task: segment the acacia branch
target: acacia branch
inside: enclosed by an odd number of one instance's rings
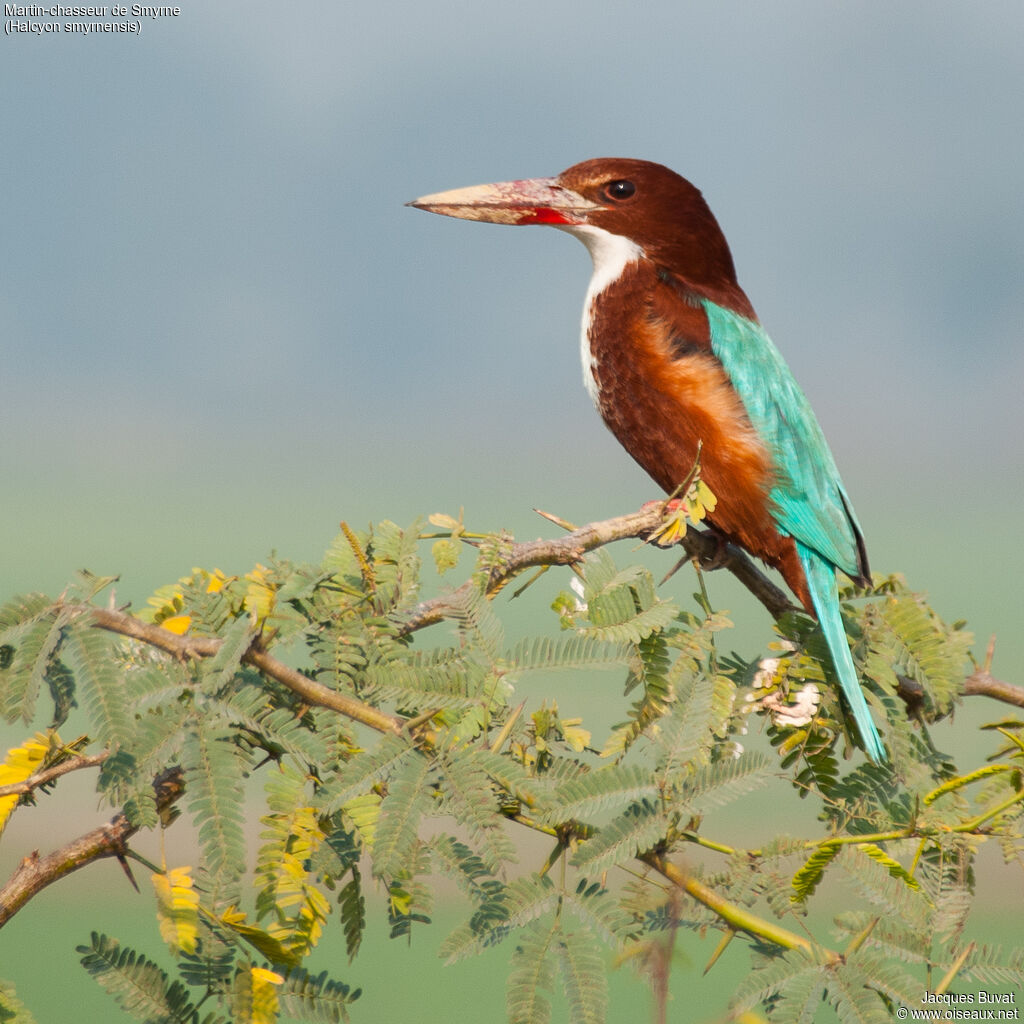
[[[730,902],[657,852],[637,853],[637,859],[660,874],[669,882],[709,909],[734,930],[741,931],[788,949],[812,950],[816,945],[805,938]],[[506,816],[511,820],[530,829],[554,837],[560,842],[556,852],[564,852],[565,834],[557,827],[543,824],[520,812],[510,811]],[[579,839],[593,832],[589,828],[574,823],[572,831]],[[825,948],[823,953],[830,962],[839,959],[839,955]]]
[[[493,597],[514,577],[529,568],[576,564],[590,551],[618,540],[633,539],[649,540],[650,536],[664,521],[664,503],[652,503],[637,511],[577,528],[556,539],[510,543],[499,564],[491,568],[485,588],[486,596]],[[724,545],[711,531],[689,528],[679,542],[691,559],[730,571],[775,619],[796,607],[784,591],[773,583],[744,552],[730,544]],[[437,623],[477,587],[476,580],[469,580],[452,592],[420,602],[401,621],[400,632],[407,634]],[[963,695],[982,695],[1019,707],[1024,707],[1024,688],[995,678],[990,671],[995,637],[992,637],[984,664],[964,681]],[[911,708],[923,700],[923,689],[911,680],[900,677],[898,695]]]
[[[635,512],[586,525],[553,540],[541,539],[510,544],[499,564],[491,568],[484,592],[492,597],[513,577],[527,569],[541,566],[570,565],[580,562],[587,552],[615,541],[626,539],[647,539],[664,521],[663,503],[654,503]],[[778,587],[741,551],[733,545],[722,546],[721,540],[709,532],[690,528],[680,542],[688,556],[729,570],[775,618],[794,607],[788,596]],[[478,585],[471,579],[451,593],[423,601],[402,619],[402,633],[410,633],[441,621],[449,610]]]
[[[0,928],[33,897],[50,884],[98,859],[116,857],[123,862],[129,839],[139,830],[122,811],[106,823],[75,839],[42,858],[36,850],[23,859],[0,891]],[[157,811],[163,814],[184,791],[182,772],[178,767],[163,772],[154,783]]]
[[[242,657],[242,662],[251,665],[296,693],[308,704],[328,708],[383,733],[400,733],[404,724],[401,718],[387,714],[370,705],[329,688],[278,660],[254,643]],[[96,627],[138,640],[182,659],[213,657],[224,643],[221,639],[180,636],[157,625],[146,623],[124,612],[81,605],[74,609],[90,617]]]
[[[749,912],[744,908],[729,902],[700,881],[657,853],[648,853],[640,856],[641,860],[713,912],[734,929],[765,939],[784,948],[811,951],[816,946],[808,939]],[[824,954],[831,963],[841,959],[838,953],[825,949]]]
[[[990,637],[983,663],[974,673],[964,681],[964,695],[981,695],[988,696],[1019,707],[1024,707],[1024,688],[997,679],[991,673],[991,668],[994,657],[996,638],[994,634]]]
[[[964,695],[983,695],[1024,709],[1024,688],[995,678],[990,673],[983,669],[979,669],[964,681]]]
[[[47,769],[36,772],[21,782],[0,787],[0,798],[15,795],[24,795],[72,771],[98,766],[109,756],[107,751],[98,754],[88,756],[76,755]]]

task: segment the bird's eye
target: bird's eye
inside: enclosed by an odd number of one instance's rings
[[[605,185],[603,191],[604,195],[609,199],[615,201],[623,201],[632,197],[636,191],[636,186],[632,181],[626,180],[613,180]]]

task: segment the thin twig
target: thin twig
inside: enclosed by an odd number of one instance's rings
[[[254,645],[241,657],[244,663],[251,665],[289,688],[309,704],[328,708],[381,732],[400,734],[404,724],[402,720],[363,702],[331,689],[290,667]],[[223,642],[220,638],[197,638],[177,635],[157,625],[148,624],[124,612],[82,605],[75,609],[84,615],[90,615],[96,627],[136,639],[183,659],[211,657],[219,650]]]
[[[978,670],[964,681],[964,695],[976,695],[987,696],[1005,703],[1024,708],[1024,688],[995,678],[983,670]]]
[[[657,853],[648,853],[640,857],[640,859],[713,912],[734,929],[765,939],[784,948],[809,951],[816,947],[808,939],[749,912],[744,908],[729,902],[700,881]],[[841,959],[839,954],[827,949],[820,949],[821,953],[832,963]]]
[[[0,891],[0,928],[13,917],[32,897],[57,880],[101,858],[115,857],[123,861],[129,839],[139,829],[122,813],[118,813],[108,822],[75,839],[42,858],[36,850],[23,859]],[[162,813],[176,801],[184,789],[181,769],[173,768],[162,773],[154,784],[158,812]]]
[[[997,636],[993,635],[989,639],[983,664],[970,676],[964,681],[964,695],[984,695],[1020,707],[1024,707],[1024,688],[997,679],[991,673]]]
[[[662,524],[664,515],[661,503],[654,503],[635,512],[586,525],[553,540],[541,539],[511,544],[501,564],[492,568],[486,586],[488,596],[497,593],[508,580],[525,569],[539,566],[570,565],[579,562],[587,552],[615,541],[626,539],[645,539]],[[742,551],[729,544],[720,560],[722,566],[732,572],[775,618],[794,607],[790,598],[765,575]],[[411,633],[442,620],[448,610],[477,585],[475,581],[468,581],[452,593],[423,601],[402,618],[401,629],[403,633]],[[680,542],[691,558],[709,560],[721,555],[721,544],[718,538],[705,531],[689,529]]]
[[[47,769],[36,772],[21,782],[0,787],[0,798],[15,795],[24,795],[70,772],[100,765],[110,755],[107,751],[98,754],[87,756],[77,755]]]
[[[738,905],[730,902],[658,852],[653,851],[637,855],[637,859],[709,909],[733,929],[761,938],[787,949],[799,949],[809,951],[816,946],[810,940],[761,917]],[[558,827],[543,824],[519,812],[509,812],[507,818],[532,830],[563,840],[564,836]],[[822,953],[830,963],[841,959],[840,955],[832,950],[821,948]],[[573,834],[578,838],[588,835],[592,831],[585,826],[576,826]]]

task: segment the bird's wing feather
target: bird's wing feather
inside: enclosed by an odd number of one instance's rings
[[[773,455],[776,480],[770,494],[773,515],[780,529],[856,580],[865,576],[866,568],[861,532],[831,452],[808,400],[799,388],[781,354],[759,324],[706,300],[703,304],[708,318],[713,352],[723,366],[740,397],[754,427]]]

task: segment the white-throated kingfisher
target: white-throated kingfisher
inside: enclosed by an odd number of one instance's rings
[[[605,422],[633,458],[670,494],[687,478],[700,456],[700,477],[718,499],[709,521],[716,532],[778,570],[801,603],[821,624],[839,680],[867,753],[877,762],[886,756],[860,687],[841,616],[836,583],[837,568],[859,585],[869,585],[869,568],[862,534],[829,447],[810,405],[737,282],[733,261],[724,235],[697,187],[664,166],[639,160],[603,158],[576,164],[555,177],[482,185],[424,196],[409,205],[448,216],[504,224],[547,224],[576,235],[589,249],[594,267],[584,306],[581,339],[584,383]]]

